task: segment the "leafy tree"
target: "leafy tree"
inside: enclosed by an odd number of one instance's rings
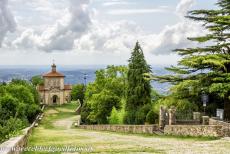
[[[152,110],[150,110],[146,116],[146,122],[150,124],[154,124],[157,123],[158,115],[159,114],[157,114]]]
[[[44,84],[44,82],[41,76],[39,75],[35,76],[34,75],[31,79],[31,83],[36,87],[36,86]]]
[[[230,93],[230,46],[229,39],[230,35],[229,31],[230,27],[230,14],[229,10],[230,6],[230,0],[219,0],[217,4],[218,8],[215,10],[194,10],[189,12],[187,17],[192,20],[204,23],[203,27],[209,32],[202,36],[187,39],[200,43],[199,47],[195,47],[183,49],[178,49],[174,50],[183,58],[178,62],[178,66],[173,66],[167,69],[173,72],[176,75],[171,75],[159,77],[152,77],[158,81],[167,82],[171,82],[176,85],[171,89],[174,96],[179,99],[186,99],[193,103],[201,102],[200,98],[203,92],[207,93],[210,97],[210,104],[216,103],[220,107],[225,106],[225,115],[226,119],[230,120],[230,101],[229,97]],[[201,103],[198,104],[201,110]]]
[[[13,79],[9,85],[8,86],[14,85],[21,86],[25,87],[27,89],[32,93],[34,102],[35,104],[39,104],[40,103],[39,99],[39,95],[38,91],[37,91],[35,86],[32,85],[34,84],[30,84],[32,83],[24,80],[17,79]]]
[[[143,116],[142,109],[143,106],[151,103],[151,86],[149,81],[145,80],[144,75],[146,73],[150,73],[151,71],[150,67],[145,60],[143,52],[138,42],[137,42],[130,59],[129,58],[128,72],[127,81],[128,79],[127,88],[127,92],[126,113],[124,121],[124,122],[128,124],[144,123],[145,119],[145,116]]]
[[[24,127],[28,125],[28,122],[32,122],[40,110],[38,98],[38,93],[35,88],[32,84],[26,81],[20,80],[12,80],[12,82],[5,85],[0,85],[0,137],[0,141],[2,141],[10,137],[10,136],[15,134]]]
[[[83,105],[81,109],[81,119],[83,123],[88,124],[92,124],[92,123],[89,118],[89,114],[92,112],[91,105],[92,104],[85,102],[87,103],[83,103]]]
[[[71,92],[71,96],[72,100],[80,100],[80,101],[82,105],[84,100],[85,94],[85,88],[84,84],[76,84],[78,85],[74,85]]]
[[[17,118],[14,118],[10,117],[10,119],[4,122],[6,123],[4,125],[0,125],[0,143],[7,139],[8,139],[13,136],[17,135],[20,131],[20,130],[24,128],[25,124],[26,123],[22,120]]]
[[[123,98],[121,101],[121,106],[120,110],[115,107],[114,106],[111,112],[111,115],[109,117],[109,124],[123,124],[123,121],[125,113],[125,101],[127,101]]]
[[[17,117],[17,106],[19,103],[19,101],[15,98],[10,95],[6,95],[0,98],[0,108],[1,106],[0,115],[1,119],[0,120],[0,124],[2,124],[7,120],[11,118],[9,117]]]
[[[116,108],[114,106],[111,112],[111,114],[109,118],[109,124],[118,124],[119,122],[118,112]]]
[[[113,107],[118,108],[120,107],[119,101],[120,103],[120,98],[118,96],[114,95],[112,95],[109,91],[103,90],[101,93],[94,95],[92,101],[89,103],[91,103],[91,107],[92,111],[89,116],[89,119],[93,122],[95,122],[99,124],[104,124],[108,123],[108,117],[109,117],[111,112],[113,108]]]
[[[85,101],[82,107],[81,116],[82,114],[82,121],[89,124],[90,123],[108,123],[108,119],[110,115],[113,108],[114,107],[118,109],[120,108],[121,104],[122,98],[126,97],[125,96],[127,81],[127,68],[124,66],[109,66],[105,69],[97,70],[96,73],[96,78],[94,82],[87,85],[86,91],[85,94]]]

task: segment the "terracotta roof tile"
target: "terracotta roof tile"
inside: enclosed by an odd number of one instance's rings
[[[65,77],[63,74],[55,71],[56,72],[53,71],[51,72],[50,72],[46,74],[43,75],[43,77]]]
[[[72,86],[70,85],[64,85],[64,90],[72,90]]]
[[[44,91],[45,90],[44,85],[39,85],[38,88],[39,91]]]

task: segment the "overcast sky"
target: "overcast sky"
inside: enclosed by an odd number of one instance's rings
[[[51,64],[54,58],[56,63],[62,65],[67,65],[122,64],[126,64],[135,43],[138,39],[142,46],[147,60],[149,64],[164,65],[176,64],[179,57],[172,52],[173,49],[178,48],[190,47],[195,45],[185,39],[189,36],[197,36],[206,33],[201,27],[201,25],[184,18],[188,10],[197,9],[211,9],[215,7],[216,0],[0,0],[0,65],[44,65]]]

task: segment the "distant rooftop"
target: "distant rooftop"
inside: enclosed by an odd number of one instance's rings
[[[43,75],[43,77],[65,77],[65,75],[56,71],[56,66],[53,62],[53,65],[50,67],[52,67],[52,71],[48,73]]]

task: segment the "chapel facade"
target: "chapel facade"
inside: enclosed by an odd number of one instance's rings
[[[65,75],[61,73],[59,73],[56,69],[56,65],[54,64],[50,67],[52,67],[52,70],[48,73],[44,74],[43,77],[44,84],[38,86],[38,90],[40,95],[40,100],[41,104],[52,105],[59,105],[67,103],[71,101],[71,94],[72,86],[70,85],[65,85],[64,82]]]

